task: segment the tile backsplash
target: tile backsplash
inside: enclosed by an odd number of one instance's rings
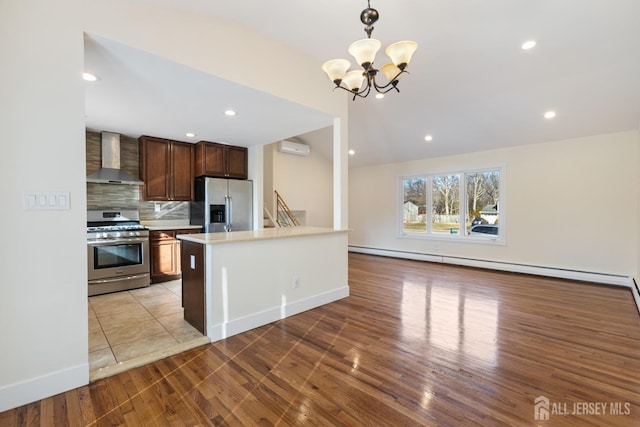
[[[103,209],[116,208],[121,209],[126,208],[140,211],[141,220],[189,220],[189,202],[157,202],[141,201],[140,196],[141,187],[133,185],[87,183],[87,209]],[[139,177],[139,165],[138,140],[121,135],[121,168],[136,177]],[[87,175],[99,169],[101,165],[101,137],[100,132],[86,131],[86,152],[87,160],[86,167]]]

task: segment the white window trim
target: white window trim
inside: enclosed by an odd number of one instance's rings
[[[398,205],[397,233],[396,237],[401,238],[428,240],[433,240],[463,243],[485,244],[506,245],[507,217],[507,204],[506,200],[507,190],[507,168],[506,164],[492,166],[462,169],[454,171],[436,172],[420,174],[402,175],[398,177]],[[460,189],[460,206],[466,207],[467,197],[466,186],[465,174],[486,172],[499,170],[500,178],[499,188],[500,202],[500,217],[499,234],[495,237],[472,236],[461,233],[452,235],[440,234],[432,234],[431,215],[427,208],[427,223],[425,232],[415,232],[405,231],[403,226],[404,218],[404,179],[427,178],[426,190],[429,207],[432,202],[432,176],[460,175],[460,181],[464,188]],[[466,208],[460,210],[460,223],[462,227],[465,222]]]

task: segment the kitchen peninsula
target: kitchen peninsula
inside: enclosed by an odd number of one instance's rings
[[[347,263],[348,243],[348,230],[312,227],[288,227],[244,231],[177,235],[182,241],[183,302],[185,319],[213,341],[219,340],[349,296]]]

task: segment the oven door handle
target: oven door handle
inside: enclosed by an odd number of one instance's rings
[[[131,275],[121,276],[113,278],[103,279],[96,279],[90,280],[89,279],[88,284],[99,284],[115,282],[120,282],[126,280],[132,280],[147,277],[150,275],[147,273],[142,273],[144,274]]]
[[[138,238],[121,238],[117,239],[99,240],[93,240],[86,242],[90,245],[96,246],[97,245],[105,246],[108,245],[119,245],[125,243],[143,243],[149,241],[149,237],[142,237]]]

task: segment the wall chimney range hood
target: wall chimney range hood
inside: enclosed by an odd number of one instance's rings
[[[120,135],[112,132],[101,132],[101,141],[102,167],[97,171],[87,176],[87,182],[92,183],[124,184],[131,185],[143,185],[143,182],[125,171],[120,169]]]

